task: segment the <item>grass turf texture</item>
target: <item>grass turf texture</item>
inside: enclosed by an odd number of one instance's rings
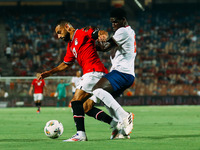
[[[131,139],[110,140],[111,130],[108,125],[87,116],[85,120],[88,139],[90,141],[84,142],[69,142],[71,143],[62,142],[62,140],[69,138],[75,133],[75,126],[73,121],[71,109],[69,108],[55,110],[57,108],[43,107],[40,114],[36,114],[36,108],[6,108],[0,109],[0,117],[1,121],[0,126],[0,150],[77,150],[165,150],[200,150],[200,106],[145,106],[147,107],[140,106],[134,107],[124,107],[126,111],[134,112],[135,116],[133,133],[131,135]],[[64,132],[62,136],[57,139],[49,139],[44,133],[43,129],[47,121],[52,120],[53,119],[59,120],[64,125]],[[104,110],[106,108],[99,107]]]

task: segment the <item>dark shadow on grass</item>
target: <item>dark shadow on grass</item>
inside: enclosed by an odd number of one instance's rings
[[[45,141],[49,141],[49,139],[0,139],[0,142],[36,142]]]
[[[145,139],[159,140],[170,138],[174,139],[183,138],[200,138],[200,134],[195,134],[197,135],[171,135],[155,136],[143,136],[133,137],[133,135],[131,139],[116,139],[110,141],[121,140],[131,140],[138,139],[136,140]],[[0,139],[0,143],[3,142],[40,142],[42,141],[47,142],[51,142],[51,140],[58,140],[56,141],[61,142],[66,139],[59,138],[61,139],[50,139],[46,138],[48,139]],[[87,140],[90,142],[103,141],[107,141],[111,139],[91,139],[93,138]]]
[[[145,136],[135,137],[135,139],[157,139],[155,140],[161,139],[174,138],[174,139],[183,138],[195,138],[200,137],[200,134],[195,134],[197,135],[170,135],[156,136]]]

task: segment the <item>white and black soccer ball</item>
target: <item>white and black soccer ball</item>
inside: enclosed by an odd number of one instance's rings
[[[64,130],[64,128],[62,124],[62,123],[57,120],[51,120],[47,122],[44,128],[45,135],[50,138],[54,139],[60,137],[62,134]]]

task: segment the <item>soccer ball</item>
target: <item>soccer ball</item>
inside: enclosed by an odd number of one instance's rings
[[[57,120],[51,120],[47,122],[44,128],[44,131],[47,137],[54,139],[57,138],[62,135],[63,131],[64,131],[64,127],[63,127],[62,123],[61,123]]]

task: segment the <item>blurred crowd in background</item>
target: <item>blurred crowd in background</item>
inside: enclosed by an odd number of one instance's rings
[[[159,11],[153,10],[138,13],[130,24],[136,33],[137,51],[137,55],[135,63],[136,80],[133,86],[124,93],[129,96],[136,95],[196,95],[197,91],[200,90],[200,11],[187,10],[171,11]],[[51,69],[61,63],[66,52],[66,48],[67,44],[62,41],[57,39],[54,29],[56,20],[67,16],[68,19],[75,28],[82,28],[89,25],[97,26],[101,29],[105,30],[112,34],[111,24],[109,22],[109,12],[66,12],[64,13],[30,13],[26,14],[22,13],[7,13],[4,18],[7,34],[7,43],[4,48],[5,55],[11,64],[12,64],[13,76],[34,76],[36,72],[40,72]],[[100,57],[106,68],[110,69],[111,63],[109,57],[109,53],[99,53]],[[71,70],[57,74],[60,76],[74,76],[76,71],[80,69],[79,65],[75,63]]]

